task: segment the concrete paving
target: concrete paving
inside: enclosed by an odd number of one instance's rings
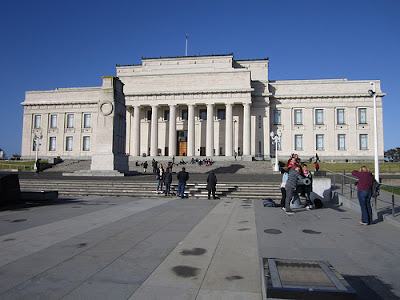
[[[359,294],[359,299],[400,299],[400,262],[398,258],[400,234],[399,228],[385,222],[378,222],[371,226],[359,226],[359,213],[348,208],[331,205],[323,209],[309,211],[299,208],[294,215],[289,216],[278,208],[264,208],[261,201],[236,200],[230,199],[216,200],[182,199],[171,197],[140,198],[120,197],[91,197],[62,198],[58,200],[5,208],[0,213],[0,299],[262,299],[261,261],[263,257],[280,258],[315,259],[329,261],[345,278]]]

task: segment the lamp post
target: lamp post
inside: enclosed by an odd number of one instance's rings
[[[43,135],[40,133],[41,134],[35,133],[33,140],[34,140],[35,146],[35,162],[34,167],[35,171],[37,169],[36,167],[36,163],[38,159],[38,154],[39,146],[41,145],[40,142],[41,138],[42,140]]]
[[[379,163],[378,150],[377,121],[377,116],[376,97],[376,87],[375,82],[371,82],[370,84],[372,85],[372,89],[368,90],[369,96],[373,96],[374,116],[374,153],[375,173],[375,178],[378,183],[379,181]]]
[[[275,160],[274,171],[279,171],[279,166],[278,149],[278,145],[281,141],[282,133],[278,128],[276,135],[273,131],[270,132],[270,136],[273,141],[273,142],[275,145]]]

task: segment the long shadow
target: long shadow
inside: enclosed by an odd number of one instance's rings
[[[393,288],[392,286],[382,281],[378,278],[374,276],[361,276],[347,275],[343,275],[344,278],[351,286],[357,293],[359,300],[379,300],[400,299],[400,297],[397,296],[392,292]]]
[[[213,170],[215,174],[227,174],[225,173],[233,174],[237,172],[239,170],[245,167],[243,165],[235,164],[234,164],[227,167],[220,167]],[[207,174],[211,172],[209,171],[208,171]]]
[[[0,206],[0,211],[26,211],[30,209],[35,207],[48,206],[60,205],[73,204],[82,204],[85,202],[84,201],[73,199],[75,198],[61,198],[63,199],[45,200],[39,200],[35,201],[25,200],[27,201],[18,200],[12,203],[10,203]]]

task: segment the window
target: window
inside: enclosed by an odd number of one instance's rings
[[[295,135],[295,150],[303,150],[303,135]]]
[[[83,151],[90,151],[90,137],[88,136],[84,136],[83,139]]]
[[[147,112],[147,120],[150,121],[151,121],[152,117],[152,112],[153,111],[149,110]]]
[[[56,149],[56,137],[50,137],[49,142],[49,151],[55,151]]]
[[[294,112],[294,124],[297,125],[301,125],[303,124],[302,117],[302,110],[300,109],[295,109]]]
[[[258,120],[258,128],[261,129],[262,127],[262,119],[261,115],[259,115]]]
[[[321,134],[317,134],[316,137],[316,150],[324,150],[324,135]]]
[[[57,115],[50,115],[50,128],[57,128]]]
[[[346,150],[346,144],[345,139],[346,135],[344,134],[338,134],[338,150]]]
[[[170,111],[169,110],[165,110],[164,113],[164,119],[165,121],[169,121],[170,117]]]
[[[73,145],[73,137],[66,137],[66,151],[72,151]]]
[[[342,125],[345,124],[345,110],[343,109],[337,109],[337,123],[338,125]]]
[[[360,134],[360,150],[368,150],[368,135],[366,134]]]
[[[73,128],[74,126],[74,115],[72,114],[67,114],[67,128]]]
[[[365,108],[359,108],[359,124],[367,124],[367,109]]]
[[[35,115],[34,118],[34,128],[37,129],[41,128],[41,115]]]
[[[188,110],[182,110],[182,120],[188,120]]]
[[[224,120],[226,119],[225,110],[226,109],[218,109],[217,112],[217,118],[220,120]]]
[[[200,120],[207,120],[207,110],[205,109],[200,109],[199,112],[199,116]]]
[[[91,128],[91,114],[84,114],[84,120],[83,127],[86,128]]]
[[[273,124],[275,125],[279,125],[283,124],[281,122],[281,110],[274,110],[273,113]]]
[[[324,123],[324,118],[323,109],[316,109],[315,112],[315,124],[318,125],[323,125]]]

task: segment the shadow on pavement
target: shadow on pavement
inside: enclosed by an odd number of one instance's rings
[[[380,300],[399,299],[399,297],[392,293],[392,286],[382,281],[374,276],[362,276],[346,275],[342,275],[345,279],[357,293],[359,300]]]
[[[0,211],[25,211],[30,209],[31,208],[45,206],[59,205],[72,204],[84,204],[84,201],[73,199],[75,198],[61,198],[63,199],[32,201],[27,200],[25,201],[17,201],[14,203],[1,206],[0,207]]]

